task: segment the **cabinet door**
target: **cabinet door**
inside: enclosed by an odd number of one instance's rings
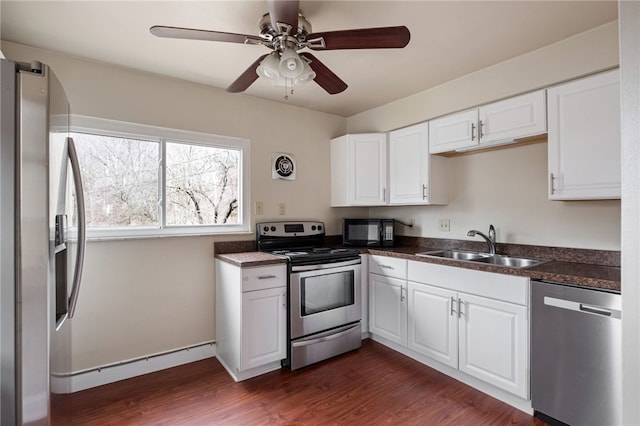
[[[496,145],[502,143],[510,143],[516,138],[521,138],[545,133],[547,129],[545,94],[544,90],[534,92],[486,105],[479,108],[479,127],[480,145]]]
[[[389,136],[389,204],[429,204],[429,160],[428,123],[424,123],[391,132]]]
[[[286,287],[281,287],[242,293],[242,310],[240,371],[242,371],[286,358]]]
[[[548,89],[548,109],[549,119],[548,148],[549,174],[549,198],[553,200],[608,199],[620,198],[621,184],[620,129],[620,107],[619,71],[617,70],[574,81]]]
[[[352,205],[381,205],[386,204],[387,166],[387,153],[386,134],[358,134],[349,136],[349,144],[350,150],[349,161],[350,165],[349,174],[349,184],[352,191],[351,202]]]
[[[457,292],[412,282],[408,282],[408,330],[407,345],[410,349],[441,362],[454,368],[458,368],[458,327],[457,304]]]
[[[529,395],[528,362],[528,320],[526,307],[462,293],[460,293],[459,346],[459,370],[512,393],[526,399]]]
[[[406,346],[406,330],[407,326],[406,301],[405,287],[406,281],[370,273],[370,292],[369,296],[370,302],[370,332],[402,346]]]
[[[477,129],[478,115],[478,108],[446,116],[429,122],[429,152],[433,154],[471,147],[478,145],[479,141]]]

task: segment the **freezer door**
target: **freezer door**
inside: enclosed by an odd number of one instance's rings
[[[621,424],[621,296],[617,294],[554,284],[532,281],[532,334],[531,383],[532,405],[535,411],[574,426],[587,425],[608,425]]]

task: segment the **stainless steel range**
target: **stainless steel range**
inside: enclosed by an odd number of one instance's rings
[[[287,332],[288,342],[287,359],[283,364],[294,370],[361,347],[361,302],[360,273],[361,263],[359,253],[356,249],[335,248],[325,247],[325,230],[323,222],[307,221],[300,222],[263,222],[256,225],[257,250],[287,257],[289,274],[288,285],[288,317]]]

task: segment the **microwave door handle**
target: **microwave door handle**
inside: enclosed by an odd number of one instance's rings
[[[68,137],[68,154],[72,170],[77,203],[78,217],[78,246],[77,250],[71,289],[71,293],[69,298],[68,319],[73,318],[75,311],[81,282],[86,244],[86,229],[85,208],[82,182],[77,154],[73,139]]]

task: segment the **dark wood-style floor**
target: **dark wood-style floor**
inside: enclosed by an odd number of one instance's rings
[[[361,349],[295,372],[281,370],[238,383],[234,382],[216,359],[205,360],[60,397],[53,403],[58,407],[53,425],[285,425],[526,425],[545,425],[545,423],[379,344],[367,339]]]

